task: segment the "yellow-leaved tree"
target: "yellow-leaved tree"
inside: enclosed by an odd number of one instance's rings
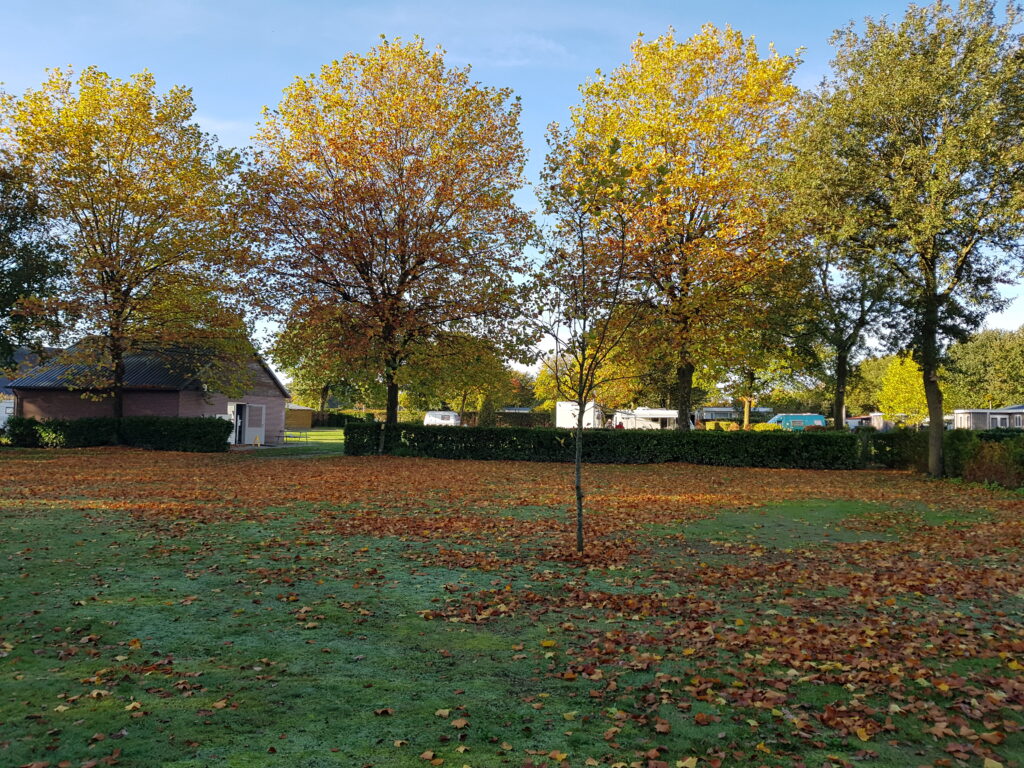
[[[293,80],[276,110],[266,110],[256,138],[255,164],[249,178],[253,216],[270,254],[265,264],[273,304],[295,334],[306,325],[317,338],[331,337],[334,360],[369,364],[387,387],[387,423],[396,424],[401,371],[414,354],[438,345],[446,335],[465,334],[507,341],[519,312],[514,275],[522,266],[522,249],[531,232],[530,218],[511,199],[523,182],[524,151],[519,128],[520,107],[509,89],[490,88],[471,81],[468,68],[447,68],[442,51],[429,51],[419,38],[412,41],[385,40],[366,54],[352,54],[323,66],[318,74]]]
[[[680,411],[679,428],[688,429],[694,372],[701,358],[730,350],[732,333],[759,322],[758,283],[772,280],[785,261],[776,249],[774,214],[781,204],[772,182],[782,138],[789,132],[795,89],[790,80],[798,59],[770,51],[762,58],[753,39],[735,30],[708,25],[687,41],[677,42],[672,32],[649,42],[641,37],[632,45],[632,59],[608,75],[601,74],[581,87],[582,102],[572,110],[573,156],[586,156],[596,176],[616,183],[592,184],[587,188],[608,196],[620,220],[630,224],[623,231],[631,261],[630,274],[650,286],[658,326],[666,331],[659,344],[675,365],[676,404]],[[603,209],[599,199],[590,202],[590,210]]]
[[[225,393],[241,391],[249,379],[246,362],[252,354],[240,308],[232,300],[234,270],[244,252],[232,209],[237,193],[234,182],[239,163],[238,153],[223,149],[193,121],[194,107],[189,89],[177,86],[160,95],[153,76],[145,71],[122,81],[94,68],[87,68],[75,79],[70,71],[52,70],[40,88],[4,101],[1,129],[15,159],[41,203],[47,221],[67,259],[57,290],[25,308],[62,321],[65,338],[77,341],[58,361],[90,364],[72,369],[74,386],[100,396],[112,396],[115,416],[121,416],[126,357],[140,351],[164,357],[164,364]]]

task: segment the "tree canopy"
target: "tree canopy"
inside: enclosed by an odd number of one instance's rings
[[[802,141],[814,151],[806,156],[805,183],[815,209],[831,212],[841,235],[856,242],[870,269],[891,278],[893,300],[900,309],[887,315],[895,346],[909,349],[921,368],[931,424],[929,471],[942,475],[942,394],[938,379],[946,345],[973,332],[987,312],[1003,305],[997,288],[1013,279],[1023,254],[1020,236],[1024,233],[1024,148],[1020,137],[1024,118],[1024,56],[1016,29],[1019,11],[1009,4],[1004,19],[997,19],[993,0],[963,0],[956,10],[942,3],[909,7],[901,20],[866,20],[862,31],[852,24],[836,33],[832,73],[815,97]]]
[[[178,86],[158,94],[154,77],[146,71],[120,81],[95,68],[87,68],[76,79],[70,71],[52,70],[42,86],[8,102],[3,116],[4,130],[13,147],[15,161],[42,206],[44,222],[58,236],[67,267],[56,290],[31,306],[39,316],[59,319],[66,336],[80,339],[74,348],[82,363],[76,386],[111,393],[120,416],[124,357],[134,351],[193,348],[210,352],[192,373],[223,391],[235,391],[248,380],[247,367],[237,363],[252,354],[241,311],[230,303],[232,269],[241,253],[238,229],[230,213],[235,193],[233,180],[239,164],[238,154],[223,149],[193,121],[195,109],[189,90]],[[196,357],[175,355],[167,363]]]
[[[318,73],[292,81],[277,109],[265,110],[257,135],[253,171],[248,175],[252,218],[269,252],[264,265],[275,304],[290,324],[324,326],[333,339],[332,353],[340,359],[369,360],[388,390],[387,419],[397,421],[399,374],[416,348],[421,351],[447,334],[465,333],[507,340],[518,313],[518,290],[511,277],[522,267],[522,250],[532,223],[511,197],[523,183],[524,152],[519,127],[520,106],[508,89],[485,87],[471,81],[468,68],[448,68],[442,51],[431,51],[417,40],[385,40],[366,54],[351,54],[323,66]]]

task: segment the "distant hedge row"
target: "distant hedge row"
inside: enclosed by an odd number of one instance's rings
[[[945,475],[952,477],[960,477],[973,482],[990,482],[1010,488],[1024,487],[1024,429],[996,429],[980,431],[957,429],[944,432],[944,449]],[[870,434],[868,438],[870,446],[869,460],[890,468],[927,471],[928,457],[928,431],[895,430],[890,432]]]
[[[52,420],[38,421],[32,418],[11,417],[6,424],[5,433],[11,444],[17,447],[72,448],[101,446],[118,444],[160,450],[195,452],[219,452],[228,450],[227,440],[233,428],[231,421],[213,417],[190,418],[139,416],[121,418],[86,418],[70,420]]]
[[[653,430],[593,430],[585,433],[583,447],[584,461],[598,463],[643,463],[684,462],[709,465],[786,468],[851,469],[861,465],[861,441],[851,432],[741,432]],[[574,455],[574,439],[572,430],[545,428],[466,428],[400,425],[391,429],[379,424],[351,424],[345,428],[345,451],[347,455],[376,455],[383,436],[385,454],[452,459],[515,460],[550,462],[570,462]]]

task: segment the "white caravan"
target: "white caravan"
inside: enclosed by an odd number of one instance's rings
[[[634,410],[622,410],[616,411],[613,417],[613,423],[616,428],[656,430],[676,428],[678,417],[678,411],[673,409],[665,409],[641,407]]]
[[[555,426],[559,428],[576,429],[579,412],[577,403],[570,401],[556,401]],[[593,401],[589,401],[584,410],[583,428],[600,428],[604,426],[605,418],[602,409]]]
[[[461,426],[461,419],[458,413],[453,411],[425,411],[423,424],[429,426]]]

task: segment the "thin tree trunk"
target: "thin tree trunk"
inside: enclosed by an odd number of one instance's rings
[[[575,487],[576,509],[576,551],[581,555],[584,551],[584,495],[582,483],[582,464],[583,430],[586,402],[578,402],[579,409],[578,411],[575,441]]]
[[[693,378],[695,367],[692,362],[686,361],[676,367],[676,405],[678,410],[677,429],[685,431],[691,429],[690,416],[693,387]]]

